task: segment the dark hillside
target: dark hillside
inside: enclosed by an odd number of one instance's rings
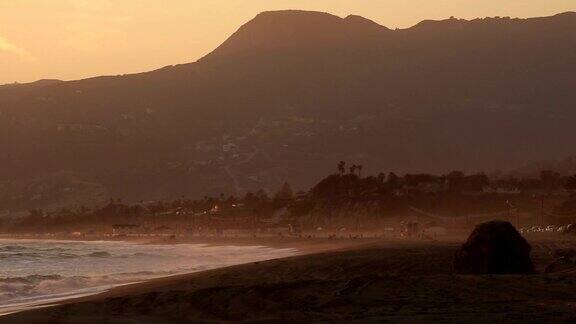
[[[173,197],[225,192],[235,193],[257,188],[276,188],[288,177],[297,189],[316,182],[324,167],[340,160],[352,160],[397,172],[423,171],[442,172],[458,167],[473,171],[514,168],[535,160],[554,159],[573,154],[576,92],[576,13],[567,13],[550,17],[527,19],[492,18],[471,20],[425,21],[411,28],[394,31],[358,16],[342,18],[323,13],[296,11],[264,12],[242,27],[212,53],[195,63],[173,66],[142,74],[102,77],[70,82],[44,81],[36,84],[0,86],[0,201],[7,206],[25,205],[26,199],[6,188],[15,188],[59,172],[73,172],[82,182],[102,184],[113,196],[131,199]]]

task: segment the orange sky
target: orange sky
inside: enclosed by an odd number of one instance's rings
[[[443,19],[452,16],[467,18],[494,16],[526,17],[551,15],[562,12],[576,10],[576,0],[343,0],[139,0],[0,0],[0,83],[25,82],[43,78],[74,79],[106,74],[120,74],[150,70],[167,65],[194,61],[216,47],[241,25],[264,10],[295,9],[326,11],[343,17],[352,14],[364,16],[388,27],[408,27],[424,19]]]

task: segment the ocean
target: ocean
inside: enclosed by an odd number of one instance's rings
[[[159,245],[122,242],[92,241],[79,242],[75,241],[25,240],[0,240],[0,315],[24,310],[48,303],[95,294],[118,286],[156,278],[211,269],[239,264],[297,255],[296,249],[277,249],[260,246],[213,246],[198,244]]]

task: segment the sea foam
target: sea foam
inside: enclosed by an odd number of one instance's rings
[[[0,314],[5,314],[67,299],[98,293],[117,286],[173,275],[211,269],[244,263],[290,256],[298,252],[293,249],[276,249],[259,246],[212,246],[197,244],[159,245],[126,243],[128,242],[91,242],[28,240],[0,240]]]

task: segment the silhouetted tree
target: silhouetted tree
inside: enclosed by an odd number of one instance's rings
[[[262,189],[261,189],[256,192],[256,196],[260,202],[265,202],[269,200],[268,194]]]
[[[406,174],[404,177],[405,184],[412,186],[416,186],[420,184],[421,183],[429,183],[438,181],[437,177],[434,176],[430,174]]]
[[[247,192],[244,197],[243,200],[246,205],[251,206],[257,203],[257,199],[256,195],[251,192]]]
[[[294,194],[288,182],[285,182],[278,192],[275,194],[274,199],[274,205],[276,208],[283,207],[287,205],[294,200]]]
[[[355,172],[357,168],[358,167],[354,164],[355,165],[352,165],[349,169],[350,174],[355,174]]]
[[[345,167],[346,163],[344,161],[340,161],[338,164],[338,170],[341,175],[343,175],[345,172]]]
[[[459,171],[451,171],[446,177],[448,182],[449,190],[452,191],[456,191],[460,190],[464,181],[465,175],[463,172]]]
[[[465,189],[472,191],[481,191],[486,187],[489,185],[489,180],[488,176],[482,173],[480,174],[472,175],[464,178],[465,182]]]
[[[571,192],[576,191],[576,175],[573,176],[569,177],[568,177],[566,181],[565,188]]]
[[[276,193],[274,198],[277,199],[287,200],[291,200],[294,198],[294,194],[293,191],[288,183],[289,182],[285,182],[277,193]]]
[[[393,190],[398,188],[399,186],[399,178],[395,173],[391,172],[390,172],[388,176],[387,184],[389,188]]]

